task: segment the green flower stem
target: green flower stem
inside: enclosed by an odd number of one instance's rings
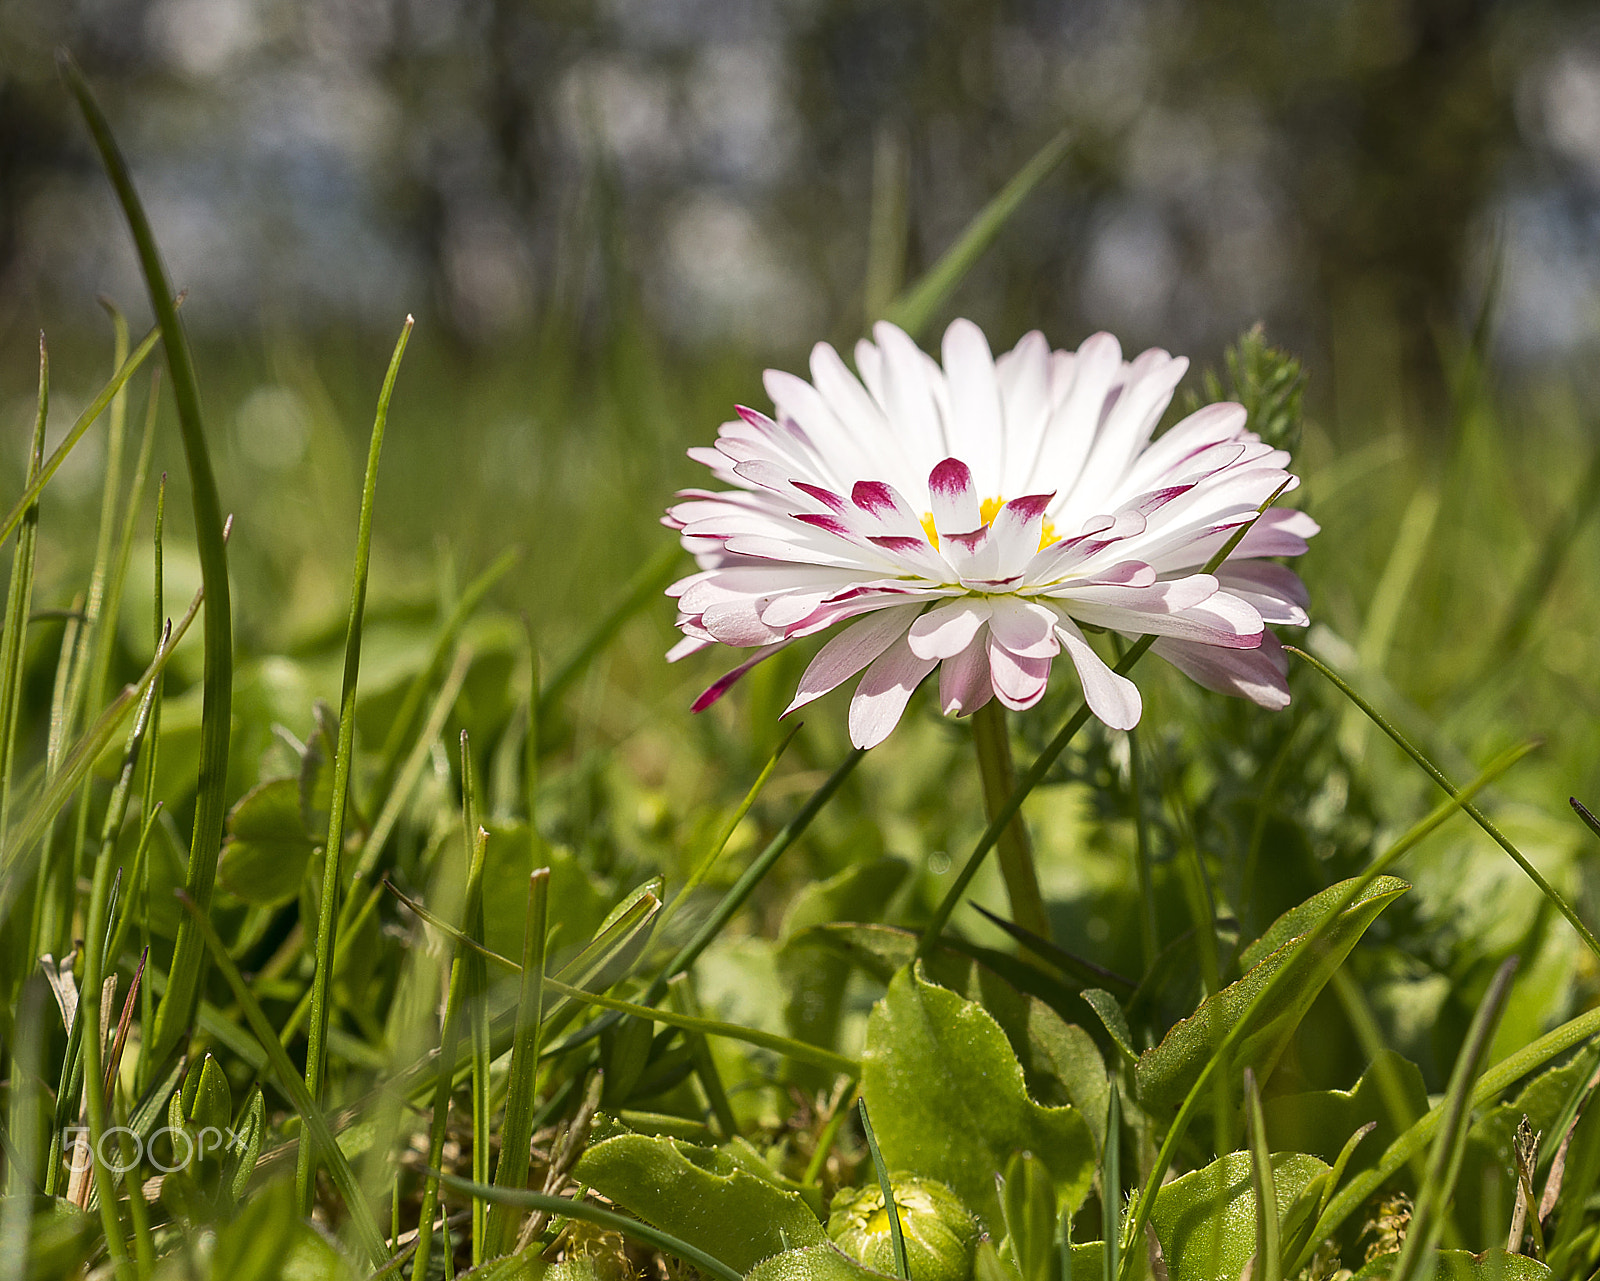
[[[1043,938],[1049,938],[1051,933],[1038,878],[1030,839],[1021,813],[1014,813],[997,838],[999,864],[1008,895],[1013,922]],[[1005,708],[993,698],[972,715],[972,728],[982,784],[986,815],[992,823],[1016,785]]]

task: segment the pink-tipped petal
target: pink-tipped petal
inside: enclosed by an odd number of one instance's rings
[[[901,637],[915,616],[917,607],[911,606],[875,612],[851,624],[826,643],[813,659],[802,676],[794,699],[784,712],[785,716],[809,702],[829,692],[877,659],[887,648]]]
[[[974,531],[982,526],[981,503],[969,469],[965,463],[955,458],[946,458],[934,466],[928,477],[931,513],[941,537]]]
[[[721,677],[705,690],[691,705],[691,712],[698,713],[704,711],[719,700],[734,684],[753,668],[786,646],[789,642],[783,641],[760,648],[747,660]]]
[[[1036,658],[1015,655],[1001,646],[991,633],[987,654],[995,696],[1006,706],[1014,710],[1023,710],[1034,705],[1042,698],[1047,685],[1051,662],[1050,657]]]
[[[1059,652],[1060,645],[1055,633],[1057,614],[1046,606],[1014,597],[995,597],[991,603],[990,629],[997,642],[1010,652],[1020,657],[1047,659]]]
[[[852,698],[849,713],[850,738],[855,747],[868,749],[883,741],[898,722],[913,692],[935,665],[935,660],[922,659],[915,655],[906,644],[900,642],[893,645],[868,667]]]
[[[1114,672],[1090,646],[1080,629],[1068,618],[1062,618],[1058,626],[1058,634],[1078,673],[1085,700],[1092,713],[1110,728],[1124,730],[1132,729],[1138,724],[1142,711],[1142,701],[1138,689],[1129,679]]]

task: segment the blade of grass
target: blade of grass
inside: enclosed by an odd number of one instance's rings
[[[849,1106],[859,1087],[858,1082],[849,1079],[843,1085],[842,1093],[836,1089],[834,1107],[819,1136],[802,1178],[804,1184],[815,1187],[819,1186],[830,1154],[849,1111]]]
[[[1459,796],[1448,799],[1411,827],[1335,900],[1304,938],[1304,944],[1263,985],[1202,1068],[1165,1135],[1136,1206],[1125,1242],[1141,1240],[1157,1193],[1202,1096],[1218,1066],[1228,1059],[1235,1047],[1251,1029],[1256,1012],[1315,960],[1320,942],[1346,909],[1381,875],[1403,855],[1423,840],[1475,795],[1532,750],[1532,745],[1524,745],[1498,756]],[[1292,1276],[1304,1264],[1302,1260],[1285,1269]],[[1324,1233],[1312,1237],[1317,1242],[1328,1234]],[[1127,1274],[1120,1281],[1131,1281]]]
[[[858,1115],[882,1195],[891,1233],[892,1247],[897,1277],[902,1281],[911,1281],[903,1230],[898,1207],[894,1197],[888,1169],[873,1131],[865,1098],[857,1098]]]
[[[703,882],[716,865],[731,838],[771,779],[778,763],[804,725],[800,722],[795,724],[777,745],[765,765],[708,850],[664,910],[663,923],[671,919],[689,893]]]
[[[495,1169],[494,1186],[503,1189],[522,1189],[526,1184],[531,1158],[532,1122],[536,1089],[544,995],[544,975],[547,953],[549,868],[540,868],[531,874],[522,959],[522,971],[504,1115],[502,1120],[500,1157]],[[514,1241],[516,1224],[507,1205],[496,1202],[488,1214],[487,1237],[491,1251],[501,1254],[509,1250]]]
[[[1049,940],[1038,936],[978,904],[972,904],[973,908],[998,928],[1004,931],[1030,952],[1078,982],[1091,986],[1105,985],[1121,990],[1126,998],[1137,990],[1138,985],[1126,977],[1080,957]]]
[[[446,1001],[440,1038],[440,1058],[441,1068],[434,1083],[429,1134],[428,1163],[430,1170],[439,1169],[455,1073],[444,1065],[455,1064],[467,999],[467,949],[452,948]],[[463,828],[467,846],[468,870],[462,920],[469,923],[475,919],[481,898],[482,874],[488,834],[475,826],[475,793],[469,740],[465,730],[461,736],[461,761],[463,800]],[[431,1173],[426,1177],[419,1214],[415,1274],[426,1276],[431,1256],[433,1220],[438,1204],[438,1179]]]
[[[1130,787],[1136,838],[1136,869],[1140,900],[1141,976],[1149,975],[1154,966],[1160,949],[1158,920],[1153,885],[1153,868],[1150,849],[1147,817],[1144,806],[1143,776],[1137,730],[1128,731]]]
[[[361,499],[351,597],[347,626],[338,733],[323,862],[324,870],[318,914],[306,1068],[306,1087],[313,1101],[320,1104],[326,1067],[326,1037],[330,1014],[330,992],[335,955],[345,817],[354,747],[354,724],[377,477],[392,392],[414,321],[407,315],[381,387],[372,431]],[[314,1194],[315,1172],[312,1144],[304,1142],[297,1162],[296,1189],[301,1215],[309,1215]]]
[[[24,510],[21,530],[14,553],[3,632],[0,636],[0,833],[8,830],[16,732],[21,696],[22,662],[31,605],[37,538],[38,508],[36,500]],[[41,471],[49,397],[49,367],[47,346],[41,332],[38,398],[34,433],[29,455],[28,480],[31,487]],[[30,953],[36,955],[37,936],[30,940]]]
[[[1119,1275],[1122,1240],[1121,1226],[1122,1212],[1122,1184],[1120,1168],[1122,1118],[1119,1089],[1114,1075],[1109,1078],[1108,1109],[1101,1168],[1101,1190],[1103,1243],[1103,1281],[1111,1281]],[[1064,1266],[1070,1270],[1070,1259]]]
[[[1292,645],[1284,645],[1285,650],[1303,660],[1337,688],[1352,702],[1421,768],[1448,796],[1455,797],[1461,794],[1444,774],[1390,722],[1334,670],[1310,654]],[[1467,803],[1462,808],[1512,859],[1533,882],[1544,896],[1567,920],[1593,954],[1600,959],[1600,942],[1567,901],[1477,806]]]
[[[464,1194],[516,1208],[542,1211],[588,1223],[643,1241],[722,1281],[744,1281],[736,1271],[711,1255],[642,1221],[630,1218],[581,1201],[529,1191],[517,1191],[480,1184],[445,1173],[430,1171],[444,1185]]]
[[[1259,1090],[1254,1072],[1247,1066],[1244,1071],[1247,1129],[1249,1140],[1255,1208],[1256,1235],[1255,1266],[1251,1273],[1252,1279],[1259,1277],[1261,1281],[1283,1281],[1277,1195]]]
[[[206,603],[202,689],[201,744],[194,823],[185,889],[201,913],[209,912],[225,816],[225,789],[231,722],[233,660],[230,601],[223,519],[203,428],[196,376],[190,350],[155,238],[111,129],[80,70],[63,52],[57,62],[82,112],[130,228],[151,303],[161,330],[190,480],[196,542]],[[156,1015],[151,1057],[159,1062],[176,1045],[188,1023],[198,992],[206,952],[191,917],[180,922],[167,987]]]
[[[31,477],[23,493],[0,523],[0,543],[20,525],[29,508],[37,502],[41,493],[82,437],[105,411],[119,391],[149,356],[160,337],[161,331],[159,325],[145,337],[81,413],[60,443],[40,465],[36,474]]]
[[[487,986],[484,959],[477,951],[468,951],[466,957],[469,1032],[471,1048],[472,1171],[475,1182],[486,1183],[490,1181],[491,1120],[490,1080],[491,1044]],[[472,1204],[471,1239],[471,1258],[474,1266],[481,1265],[486,1255],[488,1202],[475,1198]],[[469,923],[475,938],[481,941],[484,931],[481,904]]]
[[[1028,195],[1060,164],[1069,150],[1072,134],[1065,129],[1050,139],[968,224],[960,236],[924,276],[889,307],[885,317],[915,338],[925,328],[935,313],[997,237]]]
[[[1452,1072],[1427,1170],[1398,1259],[1391,1273],[1391,1281],[1412,1281],[1437,1247],[1465,1151],[1472,1089],[1500,1018],[1518,964],[1514,956],[1502,964],[1478,1008]]]
[[[165,626],[164,583],[164,530],[166,475],[163,471],[157,486],[152,546],[153,562],[152,596],[154,645],[157,651],[161,650]],[[153,828],[160,802],[154,798],[160,749],[164,678],[158,674],[153,683],[157,695],[147,736],[141,810],[147,833]],[[147,951],[151,944],[149,864],[141,864],[137,892],[141,905],[141,943]],[[140,1013],[141,1047],[152,1046],[155,1009],[152,985],[147,983],[142,987]],[[142,1090],[150,1087],[156,1067],[151,1057],[141,1051],[138,1061],[137,1085]],[[153,426],[156,404],[153,388],[147,427]]]
[[[287,1056],[266,1017],[206,915],[185,891],[176,893],[239,1005],[257,1044],[257,1052],[270,1061],[275,1079],[317,1142],[336,1188],[342,1197],[360,1245],[372,1266],[380,1266],[386,1257],[385,1243],[366,1200],[361,1196],[352,1169],[334,1137],[323,1114],[310,1097],[301,1076]]]

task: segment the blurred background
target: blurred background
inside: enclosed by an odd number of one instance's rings
[[[224,505],[238,516],[230,549],[244,701],[306,736],[312,696],[335,696],[365,439],[388,351],[408,311],[419,320],[395,396],[379,491],[363,692],[397,688],[445,603],[508,545],[523,557],[496,589],[488,655],[509,670],[523,611],[553,665],[671,540],[655,521],[676,487],[701,481],[683,448],[710,440],[737,401],[764,407],[763,365],[801,370],[816,339],[847,345],[1051,136],[1070,128],[1074,145],[943,310],[979,320],[998,351],[1038,327],[1059,347],[1110,328],[1128,354],[1158,344],[1217,370],[1227,344],[1255,323],[1306,363],[1302,501],[1325,526],[1302,567],[1313,594],[1312,647],[1346,670],[1462,781],[1493,751],[1532,735],[1547,745],[1506,784],[1505,828],[1595,919],[1600,873],[1564,798],[1600,799],[1600,550],[1595,358],[1600,346],[1600,6],[1551,0],[948,0],[0,0],[0,483],[19,491],[34,412],[37,331],[51,342],[53,443],[111,371],[111,331],[96,296],[149,323],[125,228],[53,62],[65,45],[89,74],[125,149],[186,306]],[[715,815],[761,764],[805,656],[789,650],[703,718],[686,711],[726,656],[665,666],[673,610],[651,602],[573,693],[565,724],[561,839],[606,849],[603,867],[673,866],[691,813]],[[1456,1036],[1498,953],[1537,951],[1543,987],[1513,1003],[1535,1025],[1569,1003],[1581,949],[1521,937],[1538,899],[1499,854],[1457,828],[1412,866],[1428,937],[1405,937],[1380,1006],[1396,1044]],[[809,875],[882,850],[910,857],[930,904],[973,827],[965,738],[924,707],[862,768],[860,792],[825,822]],[[1312,886],[1436,799],[1408,764],[1297,668],[1295,719],[1248,724],[1318,746],[1293,799]],[[1117,965],[1132,943],[1126,851],[1082,815],[1114,769],[1094,733],[1034,807],[1037,840],[1064,937]],[[1148,666],[1149,751],[1203,762],[1180,780],[1217,813],[1281,757],[1229,755],[1247,713]],[[93,552],[104,445],[89,433],[45,496],[36,604],[60,610],[81,590]],[[781,816],[844,752],[842,694],[821,705],[764,803]],[[181,453],[164,403],[156,462],[170,471],[167,611],[194,588]],[[123,612],[126,674],[150,651],[147,552]],[[59,633],[44,627],[30,657],[32,707],[44,724]],[[1042,740],[1075,693],[1065,679],[1023,731]],[[241,788],[257,769],[257,745],[236,752]],[[195,647],[175,667],[174,695],[196,674]]]

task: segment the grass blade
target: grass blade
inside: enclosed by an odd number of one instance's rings
[[[225,789],[231,722],[233,664],[231,614],[223,517],[202,424],[198,387],[189,346],[151,227],[110,127],[80,70],[64,52],[57,62],[82,112],[127,220],[163,340],[190,480],[196,541],[206,602],[202,688],[201,749],[194,823],[185,889],[201,913],[209,912],[225,816]],[[151,1057],[159,1062],[176,1045],[189,1020],[198,993],[205,952],[196,927],[187,918],[180,924],[166,992],[157,1011]]]
[[[888,1170],[871,1125],[866,1100],[858,1097],[857,1106],[860,1123],[868,1146],[889,1222],[896,1273],[901,1281],[910,1281],[909,1266],[900,1214],[895,1200]]]
[[[324,859],[324,873],[319,903],[306,1068],[306,1087],[313,1101],[320,1105],[326,1062],[326,1039],[339,907],[344,826],[354,745],[354,723],[377,476],[392,392],[414,321],[408,314],[396,344],[381,389],[371,435],[358,522],[358,534],[344,660],[339,723]],[[310,1214],[315,1172],[312,1144],[303,1142],[297,1167],[297,1195],[302,1214]]]
[[[542,1020],[548,932],[548,895],[550,870],[542,867],[531,874],[522,961],[522,977],[509,1071],[506,1103],[502,1122],[500,1158],[495,1170],[494,1187],[504,1189],[520,1189],[525,1186],[531,1159],[530,1149]],[[503,1253],[511,1247],[515,1224],[505,1203],[495,1202],[490,1211],[487,1228],[489,1250]]]
[[[1025,199],[1065,158],[1072,138],[1071,131],[1063,130],[1050,139],[970,222],[961,235],[919,281],[890,306],[885,317],[915,337],[927,326],[936,312],[998,236]]]
[[[1443,773],[1390,722],[1369,703],[1346,681],[1328,666],[1308,653],[1292,645],[1284,645],[1285,650],[1308,663],[1350,700],[1450,796],[1455,797],[1461,794]],[[1567,920],[1593,954],[1600,959],[1600,942],[1571,905],[1475,805],[1466,802],[1462,808],[1514,861]]]
[[[1256,1240],[1255,1267],[1251,1275],[1265,1281],[1283,1281],[1277,1195],[1259,1090],[1254,1072],[1248,1067],[1244,1070],[1247,1132],[1252,1163],[1252,1182],[1256,1205]]]
[[[1517,967],[1517,958],[1512,957],[1502,964],[1474,1016],[1465,1043],[1453,1069],[1427,1170],[1399,1258],[1391,1273],[1391,1281],[1413,1281],[1439,1242],[1448,1205],[1465,1154],[1472,1087],[1495,1031]]]
[[[1120,1166],[1122,1121],[1120,1095],[1115,1075],[1109,1078],[1108,1111],[1102,1157],[1101,1181],[1104,1281],[1113,1281],[1119,1274],[1122,1245],[1122,1184]],[[1064,1266],[1070,1270],[1070,1259]]]
[[[179,898],[243,1012],[258,1045],[258,1052],[271,1063],[273,1074],[316,1141],[334,1183],[344,1201],[360,1245],[374,1267],[383,1264],[387,1249],[369,1205],[360,1194],[353,1171],[329,1128],[326,1119],[310,1097],[300,1073],[293,1066],[266,1017],[206,915],[184,891],[178,891]]]
[[[1016,926],[1044,939],[1050,932],[1026,824],[1018,812],[1001,832],[997,842],[998,860]],[[993,699],[974,712],[971,722],[986,813],[991,819],[1016,786],[1005,707]]]

